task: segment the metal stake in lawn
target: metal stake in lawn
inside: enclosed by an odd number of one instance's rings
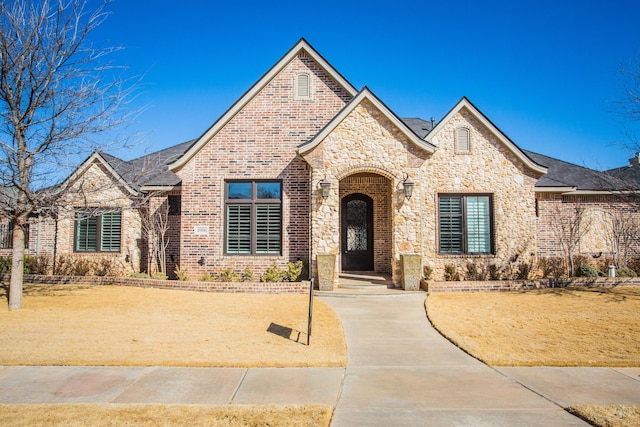
[[[312,324],[313,301],[314,280],[313,277],[310,281],[309,301],[308,322],[307,342],[307,346],[311,345],[310,344],[310,340]]]

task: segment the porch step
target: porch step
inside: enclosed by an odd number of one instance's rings
[[[378,290],[393,289],[394,287],[392,280],[388,275],[370,272],[354,272],[350,273],[340,273],[339,278],[338,287],[348,289],[371,290]]]

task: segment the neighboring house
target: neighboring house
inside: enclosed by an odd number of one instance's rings
[[[84,174],[84,182],[102,181],[115,183],[113,194],[83,203],[56,222],[49,221],[49,233],[34,234],[30,227],[29,252],[47,251],[56,253],[111,254],[128,268],[146,270],[150,247],[140,224],[139,199],[153,212],[164,205],[168,213],[166,261],[168,273],[180,266],[194,279],[208,272],[230,269],[240,272],[251,268],[257,277],[274,263],[284,268],[289,261],[308,260],[314,273],[317,254],[335,254],[337,271],[374,271],[390,273],[395,283],[400,283],[400,255],[417,253],[436,279],[443,277],[445,266],[455,266],[462,271],[468,263],[504,268],[545,256],[562,256],[553,227],[567,207],[587,204],[596,210],[629,209],[630,201],[619,196],[626,182],[605,174],[521,149],[467,99],[463,97],[439,122],[399,118],[367,87],[357,90],[304,40],[300,40],[199,138],[128,162],[103,153],[95,153],[75,175]],[[606,216],[596,216],[600,228],[586,236],[580,252],[599,256],[608,250],[604,239]],[[102,207],[83,216],[85,207]]]

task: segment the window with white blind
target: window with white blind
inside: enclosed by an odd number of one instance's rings
[[[465,128],[457,128],[456,131],[456,153],[468,153],[471,151],[470,142],[470,133],[469,129]]]
[[[261,255],[277,255],[281,254],[282,230],[282,218],[281,185],[280,181],[227,181],[226,189],[225,213],[226,217],[225,236],[225,253],[230,254]]]
[[[492,229],[492,197],[488,195],[439,195],[439,252],[446,254],[488,254],[493,252]]]
[[[310,99],[311,95],[311,76],[307,73],[298,73],[295,77],[294,87],[295,93],[295,99],[300,100],[305,100]]]
[[[76,212],[75,229],[74,248],[76,252],[120,252],[121,248],[122,214],[119,210],[105,212],[100,214],[93,214],[81,211]]]

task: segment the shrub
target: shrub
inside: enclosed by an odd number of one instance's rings
[[[179,281],[185,281],[189,280],[188,274],[186,269],[182,269],[178,266],[177,265],[174,271],[174,272],[176,276]]]
[[[264,282],[278,282],[282,281],[286,274],[284,271],[279,268],[275,261],[268,270],[262,275],[261,280]]]
[[[11,257],[0,257],[0,273],[5,274],[7,274],[11,272]]]
[[[218,276],[218,281],[223,282],[238,282],[240,277],[239,274],[232,269],[231,268],[227,268],[227,269],[221,271]]]
[[[629,268],[621,268],[616,271],[616,275],[619,277],[636,277],[638,276],[636,272],[633,270]]]
[[[252,265],[248,265],[245,269],[242,275],[242,280],[248,282],[253,280],[254,275],[253,271],[253,267]]]
[[[114,272],[114,259],[112,258],[103,257],[93,261],[93,271],[96,276],[111,276],[115,275]]]
[[[517,269],[515,275],[515,279],[520,280],[527,280],[529,277],[530,273],[532,269],[532,264],[530,263],[523,262],[519,264],[518,263]]]
[[[284,278],[291,282],[298,282],[302,280],[302,274],[304,269],[304,265],[303,261],[299,260],[294,262],[289,262],[287,265],[287,271]]]
[[[423,266],[423,276],[425,280],[430,280],[433,272],[433,268],[427,265]]]
[[[215,276],[208,272],[206,273],[204,273],[201,277],[200,275],[199,281],[208,282],[216,281],[215,280]]]
[[[58,275],[69,276],[84,276],[88,275],[91,269],[91,264],[89,260],[85,258],[80,257],[76,257],[69,255],[63,255],[58,258],[56,265],[54,274]]]
[[[640,275],[640,257],[632,257],[627,260],[627,268],[631,269],[632,270],[638,275]]]
[[[167,280],[167,276],[166,273],[160,272],[154,272],[151,276],[152,279],[161,280]]]
[[[577,272],[577,277],[597,277],[599,276],[598,271],[596,268],[588,264],[581,264],[578,268],[576,274]]]
[[[502,278],[502,273],[500,269],[497,265],[493,264],[488,265],[487,273],[490,281],[491,280],[501,280]]]
[[[28,255],[24,255],[23,262],[23,273],[26,274],[31,274],[32,270],[32,265],[31,267],[32,259],[34,257],[32,257]]]
[[[486,272],[483,266],[479,266],[475,263],[467,263],[466,268],[465,279],[467,280],[484,281],[486,278]]]
[[[45,275],[49,274],[50,269],[51,265],[51,257],[46,254],[41,254],[34,256],[25,256],[25,266],[26,264],[26,258],[29,258],[29,265],[31,274],[41,275]]]
[[[561,277],[565,274],[564,259],[560,257],[541,257],[538,261],[539,268],[541,269],[543,279],[544,278],[553,278],[557,279]]]
[[[132,272],[129,277],[134,278],[148,279],[150,278],[149,274],[142,272]]]
[[[445,281],[459,281],[460,277],[457,271],[457,269],[455,265],[445,265],[444,277]]]

